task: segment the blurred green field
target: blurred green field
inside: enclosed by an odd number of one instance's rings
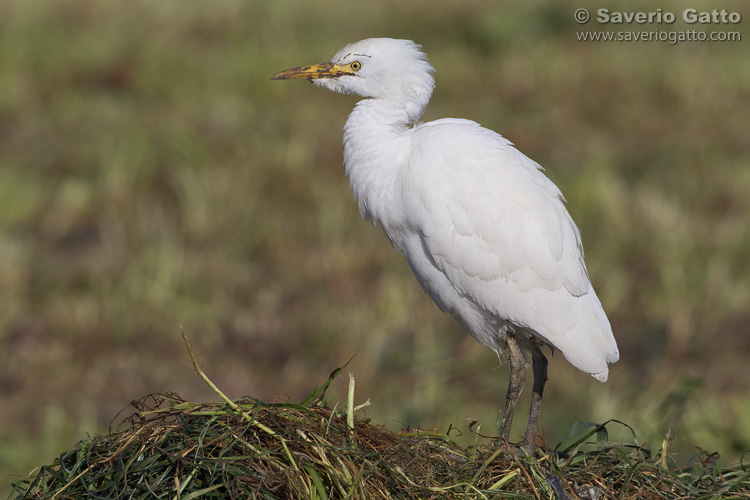
[[[189,401],[215,401],[215,395],[195,376],[179,335],[183,326],[211,379],[229,395],[298,401],[351,356],[359,400],[372,399],[367,415],[395,430],[408,426],[467,431],[468,419],[480,420],[483,433],[492,434],[507,382],[507,369],[432,304],[380,230],[362,221],[342,170],[341,129],[356,98],[334,95],[300,82],[271,82],[268,76],[287,67],[328,60],[343,44],[373,35],[420,41],[437,71],[437,90],[424,118],[457,117],[473,119],[503,134],[543,166],[563,191],[583,235],[590,275],[613,325],[622,356],[603,385],[553,356],[540,427],[552,446],[576,420],[627,422],[653,448],[669,428],[677,435],[675,450],[690,455],[698,445],[731,460],[750,447],[750,43],[586,43],[577,41],[573,11],[592,2],[390,1],[364,4],[327,1],[99,2],[79,0],[10,0],[0,4],[0,474],[25,474],[87,435],[104,431],[130,401],[152,392],[174,391]],[[739,25],[712,27],[747,34],[750,9],[740,1],[721,5],[744,15]],[[654,9],[654,3],[614,2],[610,10]],[[686,29],[680,20],[670,26],[605,27],[609,30]],[[657,7],[681,13],[684,4],[664,1]],[[526,419],[518,418],[512,435],[520,436]],[[690,7],[712,9],[717,5],[701,0]],[[331,391],[346,394],[345,378]]]

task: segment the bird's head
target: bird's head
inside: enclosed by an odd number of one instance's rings
[[[307,79],[318,86],[343,94],[354,94],[367,98],[387,100],[402,108],[415,119],[419,116],[428,102],[434,88],[433,68],[428,62],[425,54],[420,50],[420,46],[411,41],[386,38],[370,38],[348,45],[339,51],[329,62],[293,68],[277,73],[271,79]]]

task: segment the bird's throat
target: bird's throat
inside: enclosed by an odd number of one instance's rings
[[[394,103],[375,99],[366,99],[358,103],[346,122],[344,137],[344,160],[351,187],[355,198],[358,202],[361,214],[366,219],[373,222],[386,223],[394,203],[398,203],[399,192],[397,181],[401,171],[408,165],[408,152],[410,145],[412,130],[408,115]]]

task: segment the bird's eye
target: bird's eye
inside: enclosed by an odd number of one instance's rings
[[[355,61],[349,64],[350,68],[355,72],[360,70],[362,66],[362,63],[358,61]]]

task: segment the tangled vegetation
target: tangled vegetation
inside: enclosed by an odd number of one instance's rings
[[[353,379],[346,407],[324,400],[326,388],[343,369],[336,369],[329,380],[299,404],[283,403],[268,404],[250,397],[231,402],[214,386],[223,403],[191,403],[172,393],[152,394],[132,403],[136,411],[124,420],[120,429],[82,441],[59,457],[53,464],[39,467],[34,474],[15,484],[10,498],[58,499],[67,498],[175,498],[183,500],[198,498],[262,499],[303,498],[324,499],[541,498],[597,500],[601,498],[668,498],[673,499],[750,498],[750,466],[744,463],[719,469],[714,456],[702,453],[699,461],[687,467],[676,467],[668,451],[668,440],[655,455],[639,445],[633,433],[633,444],[608,443],[606,424],[580,424],[571,429],[569,445],[558,444],[554,451],[543,447],[530,457],[519,448],[475,433],[477,443],[464,449],[453,442],[450,435],[407,429],[397,434],[366,417],[354,416]],[[207,383],[212,384],[194,361],[197,370]]]

